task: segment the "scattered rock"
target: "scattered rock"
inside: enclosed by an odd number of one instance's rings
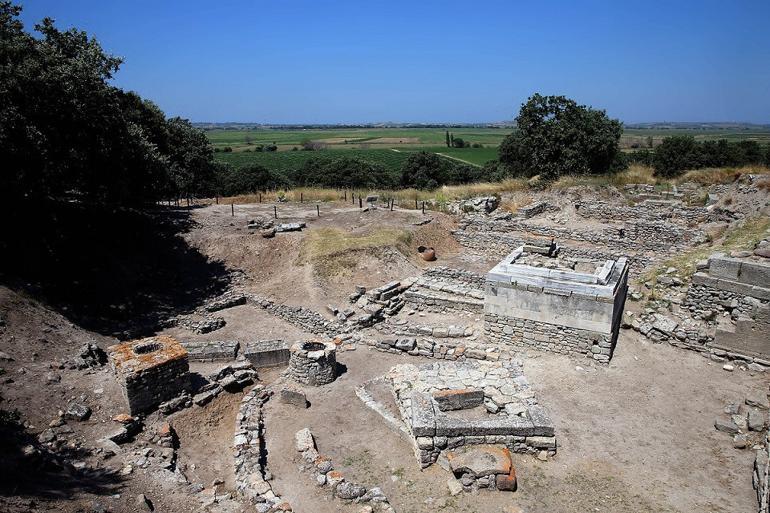
[[[747,447],[748,443],[748,441],[746,435],[742,434],[736,434],[733,439],[733,447],[737,449],[743,449]]]
[[[335,495],[340,498],[350,500],[356,499],[363,496],[366,492],[366,488],[358,484],[346,481],[341,481],[337,486],[335,490]]]
[[[282,389],[280,393],[280,401],[285,404],[290,404],[298,407],[305,408],[309,407],[306,396],[303,392],[296,390],[286,389]]]
[[[296,448],[298,452],[304,452],[310,449],[315,449],[315,444],[313,436],[309,429],[305,428],[296,433],[295,438],[295,442]]]
[[[154,506],[148,497],[144,494],[139,494],[136,499],[136,504],[139,511],[154,511]]]
[[[451,496],[455,496],[459,494],[463,491],[463,486],[459,481],[454,478],[450,478],[447,482],[448,489]]]
[[[739,429],[735,422],[731,419],[717,418],[714,423],[715,428],[719,431],[725,432],[731,434],[738,434]]]
[[[762,409],[766,410],[770,409],[770,402],[768,399],[766,392],[760,391],[755,391],[746,396],[745,403],[749,406],[753,406]]]
[[[752,431],[760,431],[764,429],[766,424],[765,419],[765,414],[760,411],[754,410],[750,410],[748,414],[748,429]]]
[[[68,420],[84,421],[88,419],[93,411],[89,407],[83,404],[79,403],[71,403],[67,408],[64,414],[64,418]]]

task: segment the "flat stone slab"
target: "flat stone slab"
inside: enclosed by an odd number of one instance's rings
[[[240,346],[237,341],[182,341],[181,343],[188,353],[188,359],[192,361],[212,362],[215,361],[232,361],[236,359],[237,353]]]
[[[509,474],[512,466],[510,451],[505,447],[494,445],[478,445],[459,453],[451,452],[447,455],[452,470],[456,477],[470,471],[476,478],[490,475]]]
[[[724,432],[731,434],[735,434],[739,432],[739,428],[737,424],[731,419],[717,418],[714,423],[716,430]]]
[[[283,340],[266,340],[262,341],[254,341],[246,342],[243,348],[243,355],[255,368],[279,366],[282,365],[288,365],[290,354],[288,345]]]
[[[483,390],[471,389],[459,389],[455,390],[440,390],[433,393],[433,398],[440,411],[447,411],[467,409],[482,405],[484,400],[484,394]]]

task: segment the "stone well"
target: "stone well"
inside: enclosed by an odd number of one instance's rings
[[[336,346],[332,343],[314,340],[310,341],[297,342],[290,347],[289,371],[292,378],[299,383],[314,386],[319,386],[333,382],[336,377]]]

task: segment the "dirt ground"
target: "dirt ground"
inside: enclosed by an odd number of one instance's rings
[[[273,487],[300,512],[356,512],[361,506],[343,505],[314,484],[313,476],[299,472],[293,434],[308,426],[316,436],[319,452],[331,457],[343,474],[364,485],[381,487],[397,511],[412,513],[441,511],[470,513],[631,512],[739,512],[756,510],[756,497],[751,483],[753,451],[733,449],[731,437],[714,429],[713,422],[728,402],[741,402],[750,390],[768,390],[769,376],[739,370],[728,372],[700,355],[663,344],[653,344],[631,331],[622,331],[611,365],[599,367],[588,360],[528,351],[518,355],[540,402],[548,408],[554,421],[559,448],[556,457],[544,463],[531,456],[513,455],[520,486],[516,493],[488,492],[450,496],[446,481],[451,476],[437,465],[421,471],[410,446],[355,396],[354,388],[399,363],[417,363],[430,360],[378,352],[363,346],[337,355],[348,370],[329,386],[305,389],[312,407],[301,410],[273,399],[267,403],[265,420],[269,468],[274,477]],[[105,347],[119,340],[84,329],[68,320],[66,311],[52,309],[26,293],[0,286],[0,315],[7,325],[0,329],[0,350],[11,358],[0,361],[0,409],[20,411],[27,431],[37,437],[72,400],[81,400],[94,410],[87,422],[69,422],[72,449],[91,448],[93,452],[80,457],[88,469],[110,478],[96,486],[81,482],[40,493],[40,482],[0,495],[1,511],[99,511],[96,502],[113,512],[136,511],[136,495],[147,494],[158,511],[177,513],[202,510],[201,504],[221,480],[223,489],[233,493],[232,443],[235,418],[242,394],[223,394],[206,406],[189,408],[168,418],[178,435],[177,466],[190,483],[204,486],[202,494],[191,491],[189,486],[139,469],[126,476],[119,472],[141,446],[125,445],[122,453],[109,457],[96,450],[96,441],[116,427],[111,418],[125,411],[124,398],[108,367],[90,370],[69,369],[64,363],[87,340]],[[238,276],[233,286],[291,305],[301,305],[328,316],[326,305],[344,306],[355,285],[373,286],[419,274],[429,266],[443,265],[481,272],[495,264],[489,257],[464,250],[451,235],[457,219],[438,212],[377,209],[363,212],[351,204],[321,204],[319,218],[314,203],[277,205],[280,222],[306,221],[307,229],[266,239],[245,227],[249,219],[274,217],[274,204],[237,205],[232,217],[230,205],[214,205],[193,210],[194,226],[183,235],[184,241],[211,261],[220,263]],[[227,323],[222,329],[200,336],[178,327],[162,330],[183,340],[305,339],[312,335],[250,304],[217,312]],[[367,235],[383,229],[402,230],[410,234],[405,248],[389,245],[361,250],[335,255],[337,274],[329,274],[303,255],[309,234],[322,228],[334,228],[352,236]],[[410,323],[481,325],[479,316],[409,316]],[[438,261],[426,263],[415,254],[418,245],[436,247]],[[259,372],[264,385],[278,378],[279,369]],[[217,364],[193,364],[190,369],[205,375]],[[568,211],[560,222],[573,222]]]
[[[338,504],[322,499],[310,476],[298,471],[299,458],[294,448],[294,433],[307,426],[315,434],[320,453],[330,456],[342,473],[367,486],[380,486],[398,511],[507,512],[514,503],[528,513],[565,512],[721,512],[752,511],[757,500],[751,485],[752,452],[732,449],[732,438],[713,429],[713,421],[727,403],[741,400],[750,389],[767,389],[767,377],[745,373],[728,373],[699,355],[637,339],[625,332],[610,366],[602,367],[567,357],[534,353],[521,356],[526,373],[541,403],[548,407],[555,423],[559,449],[556,457],[546,463],[525,455],[513,455],[520,486],[515,494],[484,492],[451,497],[445,484],[450,475],[437,465],[421,472],[410,446],[354,395],[355,386],[387,371],[393,364],[422,361],[362,348],[338,356],[349,370],[331,385],[316,389],[305,387],[311,407],[305,410],[271,401],[267,408],[267,434],[270,468],[276,476],[274,487],[302,511],[335,512]]]

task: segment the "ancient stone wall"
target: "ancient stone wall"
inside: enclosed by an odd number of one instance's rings
[[[336,321],[328,320],[318,313],[305,307],[295,307],[282,304],[278,304],[266,298],[257,295],[253,295],[250,300],[256,305],[309,333],[326,336],[332,338],[338,334],[347,332],[351,328]]]
[[[261,385],[257,385],[243,397],[236,420],[233,447],[235,483],[238,493],[255,505],[257,512],[280,511],[285,511],[288,504],[279,496],[273,492],[269,479],[264,479],[268,473],[264,436],[263,405],[270,398],[271,392]]]
[[[429,269],[415,281],[413,285],[401,295],[408,307],[415,310],[439,313],[480,313],[483,309],[483,302],[484,294],[483,289],[484,277],[478,274],[463,270],[444,267],[435,267]]]
[[[602,245],[609,245],[620,250],[643,251],[664,251],[678,245],[689,245],[706,241],[705,233],[698,229],[687,229],[678,225],[662,221],[638,221],[620,226],[609,226],[598,229],[583,230],[541,225],[529,221],[513,219],[496,221],[478,216],[469,216],[465,221],[463,230],[473,232],[523,232],[538,236],[557,239],[561,241],[570,240]]]
[[[608,362],[612,356],[614,341],[612,334],[602,334],[595,332],[529,320],[518,319],[492,314],[485,314],[485,335],[487,339],[501,345],[522,348],[530,348],[562,354],[586,355],[600,362]]]
[[[729,312],[732,318],[736,319],[741,316],[748,316],[760,301],[743,294],[726,290],[721,290],[703,283],[698,283],[698,278],[694,278],[693,282],[688,289],[682,307],[686,308],[695,319],[712,320],[717,315],[723,312]]]
[[[753,471],[752,482],[757,494],[758,508],[758,513],[768,513],[770,510],[770,431],[768,431],[765,437],[765,444],[762,450],[756,450]]]
[[[728,222],[734,219],[733,214],[718,208],[691,207],[676,203],[646,201],[637,205],[629,206],[614,204],[594,200],[589,203],[575,203],[575,209],[581,217],[603,220],[610,219],[614,220],[653,223],[664,221],[686,226],[698,223],[715,222]]]
[[[551,240],[518,234],[513,234],[494,231],[474,231],[456,230],[452,233],[456,240],[463,246],[494,257],[502,257],[509,253],[515,248],[523,245],[536,244],[543,244],[544,240]],[[644,255],[637,254],[636,251],[615,251],[604,246],[596,247],[583,247],[572,245],[568,243],[561,246],[561,253],[565,256],[573,258],[586,258],[606,260],[612,260],[626,255],[630,264],[632,274],[637,275],[653,264],[653,259]]]

